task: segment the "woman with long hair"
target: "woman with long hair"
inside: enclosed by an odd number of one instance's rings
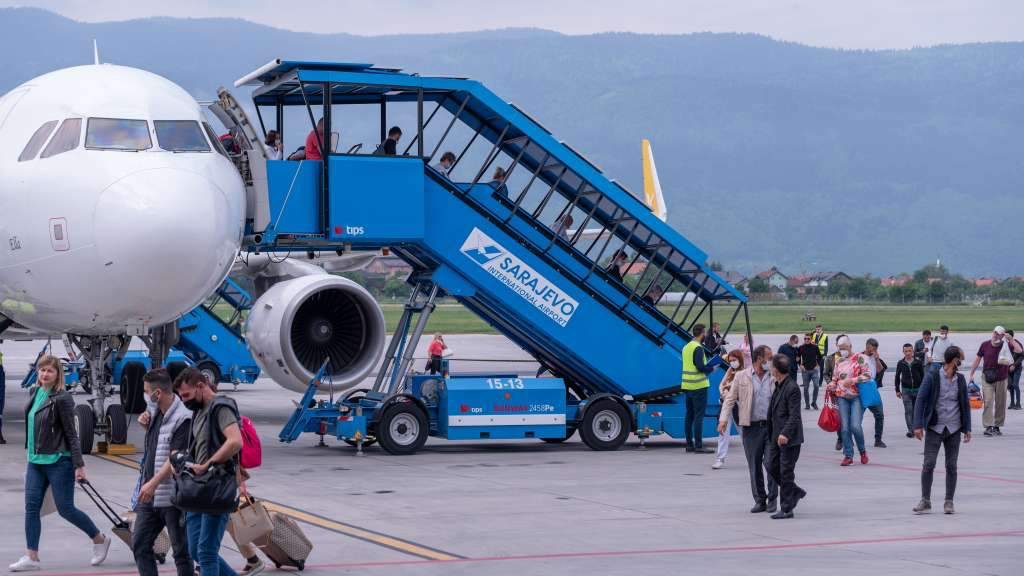
[[[724,411],[726,400],[731,389],[735,376],[746,367],[743,353],[739,350],[732,350],[727,354],[726,359],[729,365],[729,369],[719,384],[720,403]],[[712,465],[712,469],[719,469],[724,465],[729,451],[730,429],[734,425],[737,406],[734,402],[732,408],[725,413],[725,427],[723,432],[721,425],[718,439],[715,463]]]
[[[92,541],[91,565],[96,566],[105,561],[110,545],[110,538],[101,533],[89,517],[74,505],[75,482],[87,479],[78,435],[74,423],[74,400],[65,388],[61,360],[51,355],[44,355],[36,362],[37,384],[29,390],[29,401],[25,408],[27,464],[25,483],[25,528],[27,547],[26,555],[10,566],[12,572],[40,570],[39,545],[41,530],[41,509],[46,490],[50,489],[59,514],[86,534]]]

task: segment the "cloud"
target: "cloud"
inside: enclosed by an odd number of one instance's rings
[[[307,0],[287,4],[277,0],[163,1],[141,0],[0,0],[0,6],[24,5],[47,9],[77,20],[93,22],[163,16],[184,18],[233,17],[296,31],[373,35],[454,32],[514,27],[544,28],[568,34],[587,34],[612,31],[667,34],[702,32],[751,32],[810,45],[860,49],[905,48],[938,44],[1024,40],[1024,2],[1007,0],[647,0],[631,2],[607,0],[518,0],[514,3],[485,0],[393,0],[373,2],[345,0]]]

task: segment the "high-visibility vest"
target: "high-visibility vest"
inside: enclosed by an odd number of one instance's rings
[[[812,342],[818,346],[819,352],[823,357],[826,351],[828,336],[826,333],[822,332],[819,336],[817,333],[812,333]]]
[[[682,379],[681,388],[684,390],[697,390],[709,387],[709,381],[706,374],[697,369],[694,359],[695,352],[701,347],[700,343],[695,340],[691,340],[682,350]]]

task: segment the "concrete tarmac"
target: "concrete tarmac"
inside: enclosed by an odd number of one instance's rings
[[[264,445],[264,466],[254,471],[249,490],[299,521],[315,546],[305,574],[497,575],[676,574],[684,572],[714,574],[973,575],[1021,575],[1019,556],[1024,540],[1024,414],[1009,410],[1002,438],[982,437],[979,411],[972,411],[975,439],[961,449],[955,515],[912,515],[911,509],[920,497],[921,442],[905,437],[902,404],[892,392],[891,371],[882,390],[886,414],[885,449],[868,448],[871,464],[840,468],[833,435],[816,428],[817,412],[804,412],[805,443],[797,469],[797,482],[809,492],[791,520],[772,520],[765,514],[751,514],[749,479],[739,438],[732,438],[725,468],[712,471],[713,455],[684,454],[680,440],[654,439],[642,450],[635,438],[617,452],[591,452],[576,436],[561,446],[534,441],[500,442],[452,442],[432,439],[418,455],[391,457],[374,445],[360,458],[347,445],[328,439],[328,447],[318,447],[315,435],[284,446],[276,438],[297,397],[265,379],[237,391],[225,390],[255,422]],[[0,448],[0,508],[6,529],[0,531],[0,563],[12,563],[23,553],[24,393],[17,384],[42,343],[4,343],[8,376],[4,431],[9,443]],[[44,518],[41,554],[46,574],[135,574],[130,549],[116,540],[103,567],[89,567],[89,541],[56,514]],[[449,336],[454,370],[536,371],[526,355],[499,336]],[[122,457],[93,456],[86,459],[89,478],[119,509],[126,505],[136,480],[138,455]],[[917,335],[881,334],[881,355],[894,367],[900,345]],[[970,359],[986,335],[954,335]],[[75,500],[104,531],[110,526],[82,493]],[[933,505],[940,511],[944,484],[941,455],[933,489]],[[236,568],[244,564],[227,536],[222,554]],[[141,445],[141,429],[132,422],[129,440]],[[874,428],[870,413],[863,419],[868,437]],[[774,347],[785,338],[777,335],[762,339]]]

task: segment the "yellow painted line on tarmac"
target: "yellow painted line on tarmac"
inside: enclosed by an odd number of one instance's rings
[[[266,509],[286,515],[295,520],[307,523],[333,532],[338,533],[427,560],[438,560],[447,561],[464,559],[465,557],[436,549],[413,542],[331,519],[306,511],[269,500],[261,499]],[[105,454],[91,454],[96,457],[106,461],[138,470],[141,465],[136,461],[122,456]]]

